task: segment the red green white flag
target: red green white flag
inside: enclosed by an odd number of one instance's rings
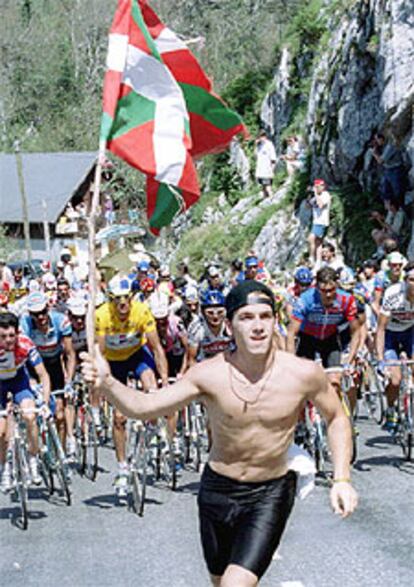
[[[225,149],[235,134],[246,131],[240,117],[228,108],[212,91],[211,83],[196,60],[187,47],[175,34],[162,24],[145,0],[119,0],[109,37],[109,44],[103,96],[103,114],[101,126],[101,140],[105,141],[108,149],[147,175],[147,213],[151,230],[157,234],[162,227],[170,224],[176,214],[198,201],[200,191],[192,157]]]

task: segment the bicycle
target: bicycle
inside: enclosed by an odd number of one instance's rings
[[[403,358],[397,361],[387,361],[385,364],[386,367],[401,367],[402,375],[397,402],[397,428],[394,437],[400,445],[404,456],[407,461],[412,461],[414,439],[414,392],[413,388],[414,384],[412,370],[410,366],[414,365],[414,360],[407,360]]]
[[[98,434],[89,399],[89,389],[80,376],[76,376],[73,383],[75,403],[75,438],[77,439],[78,455],[78,459],[81,474],[92,481],[95,481],[98,473],[98,449],[99,443]]]
[[[356,369],[356,380],[358,388],[358,399],[362,400],[369,418],[373,419],[378,425],[382,424],[385,418],[386,408],[386,404],[384,378],[380,376],[376,368],[378,362],[366,358],[357,364]],[[359,408],[357,403],[355,419],[359,419]]]
[[[35,413],[41,411],[35,408],[27,409],[23,409],[12,402],[6,409],[0,411],[0,417],[7,417],[12,416],[12,425],[13,433],[9,443],[6,460],[10,467],[13,483],[10,491],[12,496],[16,498],[20,505],[21,517],[21,525],[23,530],[27,530],[29,517],[28,498],[28,489],[31,484],[31,478],[28,465],[27,446],[26,430],[23,418],[23,414]]]
[[[325,477],[328,472],[328,464],[330,460],[329,453],[326,424],[315,406],[310,402],[306,402],[303,413],[303,418],[298,424],[295,436],[295,443],[303,447],[310,455],[314,460],[317,474]]]
[[[181,414],[181,433],[183,437],[184,451],[184,460],[185,464],[193,463],[192,464],[196,472],[199,472],[202,460],[202,452],[208,450],[208,437],[206,420],[200,403],[192,402],[184,408]]]
[[[147,450],[147,428],[143,422],[136,420],[130,420],[129,424],[127,454],[127,460],[129,468],[128,483],[129,490],[128,492],[130,508],[139,516],[143,516],[144,510],[146,492],[147,476],[147,461],[148,457]]]
[[[57,478],[61,493],[69,507],[72,502],[69,477],[69,472],[65,454],[61,443],[53,415],[51,413],[46,417],[42,416],[38,418],[41,473],[51,496],[55,491],[55,477]],[[36,402],[41,412],[44,409],[45,405],[41,391],[37,389],[36,394]],[[52,391],[51,396],[62,394],[62,390]]]
[[[350,390],[354,387],[354,381],[351,373],[343,366],[338,367],[334,367],[324,370],[328,373],[342,373],[341,377],[339,391],[339,396],[344,412],[348,419],[351,427],[352,435],[352,450],[350,464],[355,464],[358,454],[358,432],[354,422],[354,411],[351,405],[349,397]]]

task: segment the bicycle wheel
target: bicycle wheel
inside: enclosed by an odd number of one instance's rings
[[[414,402],[412,393],[406,393],[399,401],[399,423],[398,438],[402,448],[404,457],[407,461],[411,461],[412,457],[414,440],[413,435],[413,422]]]
[[[21,515],[22,529],[25,530],[28,528],[28,475],[27,473],[28,469],[27,460],[24,447],[20,439],[15,439],[14,446],[14,477],[16,489],[21,511]]]
[[[347,393],[341,390],[341,400],[344,411],[348,418],[350,423],[352,434],[352,451],[350,463],[353,464],[356,462],[358,453],[358,446],[357,442],[358,436],[354,422],[353,416],[349,399]]]
[[[56,427],[51,418],[48,422],[48,430],[49,434],[48,447],[50,454],[50,458],[52,465],[52,469],[58,480],[61,490],[62,495],[65,499],[68,506],[71,506],[71,494],[68,481],[67,467],[64,454],[57,431]]]
[[[177,479],[176,462],[165,424],[164,423],[159,426],[157,437],[156,475],[157,480],[163,479],[168,486],[174,491],[177,487]]]
[[[95,481],[98,470],[98,446],[99,442],[96,427],[91,410],[88,406],[85,410],[82,424],[81,445],[82,454],[81,467],[81,471],[86,477],[92,481]]]
[[[313,430],[311,443],[313,455],[317,472],[318,473],[325,476],[327,472],[328,454],[326,431],[326,428],[324,423],[320,418],[314,422],[313,426]]]
[[[146,492],[147,468],[147,458],[146,437],[145,432],[142,428],[135,433],[135,446],[130,457],[129,465],[130,477],[130,507],[138,516],[143,516]]]
[[[364,399],[370,416],[379,426],[383,423],[385,416],[386,409],[383,383],[377,373],[371,368],[368,379],[368,389],[365,389]]]

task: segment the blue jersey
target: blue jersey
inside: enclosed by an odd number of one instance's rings
[[[64,336],[72,336],[72,327],[68,317],[61,313],[53,310],[49,312],[49,324],[47,332],[41,332],[36,326],[33,318],[27,314],[22,317],[21,322],[21,329],[33,342],[37,348],[42,358],[47,359],[58,358],[63,352],[62,340]]]
[[[291,318],[301,323],[300,331],[321,340],[326,339],[337,334],[339,325],[343,323],[353,321],[357,314],[357,308],[354,296],[341,290],[337,290],[335,299],[330,307],[324,307],[322,303],[321,295],[317,288],[311,288],[299,296],[295,303]]]

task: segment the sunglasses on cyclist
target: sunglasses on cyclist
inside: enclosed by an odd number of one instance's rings
[[[225,312],[225,309],[223,308],[208,308],[204,310],[206,316],[211,317],[220,317],[224,316]]]
[[[43,308],[45,309],[35,312],[36,311],[31,311],[29,312],[31,316],[35,318],[38,317],[42,316],[47,314],[47,308]]]
[[[336,286],[328,287],[322,287],[318,286],[320,293],[325,294],[330,294],[336,291]]]

